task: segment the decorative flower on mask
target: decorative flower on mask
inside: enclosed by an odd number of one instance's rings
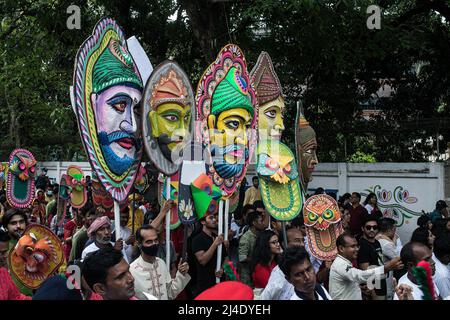
[[[190,219],[192,217],[194,213],[193,206],[190,200],[189,199],[186,203],[185,200],[181,200],[179,207],[179,210],[183,215],[186,219]]]
[[[276,154],[272,155],[264,154],[260,154],[259,157],[258,168],[257,170],[259,175],[264,176],[270,176],[270,178],[279,183],[285,184],[292,180],[296,179],[298,176],[298,172],[294,165],[293,167],[291,164],[295,158],[292,156],[285,156]]]

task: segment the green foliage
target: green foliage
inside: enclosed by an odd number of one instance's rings
[[[294,124],[297,100],[302,100],[307,118],[316,131],[319,145],[318,154],[320,162],[354,159],[371,160],[361,155],[373,155],[377,161],[424,161],[433,151],[433,145],[426,143],[427,137],[443,134],[442,146],[450,141],[448,121],[438,125],[433,119],[450,119],[450,32],[448,4],[445,0],[425,1],[403,0],[390,1],[356,0],[256,0],[247,1],[165,0],[150,1],[124,0],[0,0],[0,107],[0,160],[4,161],[12,149],[19,146],[33,150],[38,160],[81,160],[85,157],[68,93],[72,80],[74,58],[78,48],[102,16],[111,16],[122,26],[127,36],[136,35],[146,50],[154,67],[167,58],[175,59],[187,72],[195,89],[201,74],[222,46],[232,41],[242,47],[251,70],[261,50],[267,51],[271,56],[283,87],[287,105],[283,142],[294,148]],[[368,30],[366,7],[375,3],[382,7],[381,30]],[[67,6],[75,4],[81,8],[81,30],[70,30],[66,28]],[[386,78],[396,94],[388,98],[370,99]],[[361,118],[362,104],[381,111],[369,121]]]
[[[350,156],[347,160],[347,162],[356,163],[373,163],[377,162],[376,159],[373,154],[367,154],[363,152],[359,151],[356,151],[355,153]]]

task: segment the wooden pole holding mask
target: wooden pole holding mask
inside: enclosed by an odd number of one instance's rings
[[[134,235],[135,233],[135,192],[133,192],[132,203],[132,233],[130,234]]]
[[[224,219],[224,240],[226,241],[228,240],[229,224],[229,199],[226,199],[225,202]]]
[[[116,242],[119,238],[120,240],[120,206],[118,201],[116,200],[114,200],[114,224],[115,228]]]
[[[220,200],[219,203],[218,222],[218,236],[222,234],[223,234],[223,221],[224,223],[223,216],[223,200]],[[222,248],[223,244],[220,244],[217,249],[217,255],[216,272],[220,271],[222,260],[221,262],[222,254]],[[220,278],[216,276],[216,283],[220,283]]]
[[[165,245],[166,249],[166,263],[170,274],[170,268],[171,270],[170,263],[170,217],[171,213],[169,208],[169,210],[166,214],[165,221],[166,243]],[[171,180],[170,176],[166,176],[166,201],[170,201],[170,188]]]

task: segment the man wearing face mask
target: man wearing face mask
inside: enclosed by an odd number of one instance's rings
[[[158,236],[157,231],[152,225],[144,225],[136,231],[136,238],[141,254],[130,266],[130,271],[135,280],[135,288],[136,296],[140,299],[144,299],[146,294],[152,295],[161,300],[174,300],[178,295],[187,285],[191,278],[188,273],[189,267],[187,262],[180,261],[175,278],[171,277],[165,261],[157,257],[158,247]]]
[[[122,251],[123,247],[123,242],[122,237],[118,239],[115,244],[111,242],[111,223],[108,217],[104,216],[99,218],[98,218],[92,223],[87,232],[89,237],[93,238],[94,242],[88,246],[83,250],[81,257],[83,261],[89,253],[90,254],[102,248],[113,247],[117,250]],[[127,259],[126,256],[123,258]]]

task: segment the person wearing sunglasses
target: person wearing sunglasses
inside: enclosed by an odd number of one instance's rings
[[[379,230],[378,221],[376,217],[372,215],[368,215],[363,223],[362,230],[363,234],[359,241],[360,248],[357,259],[358,267],[363,270],[384,265],[383,264],[383,256],[380,242],[375,238],[377,235]],[[379,288],[375,288],[374,290],[367,289],[365,283],[361,288],[363,292],[363,297],[367,300],[385,300],[387,295],[386,280],[385,278],[381,279]]]

